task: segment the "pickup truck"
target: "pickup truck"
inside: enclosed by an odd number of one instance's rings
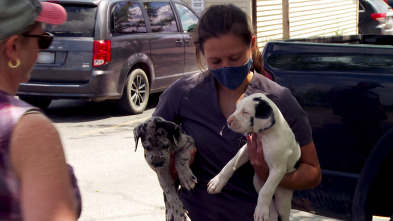
[[[317,188],[299,191],[295,191],[293,201],[293,208],[343,220],[372,220],[372,216],[380,216],[391,217],[393,213],[393,187],[392,183],[393,173],[393,36],[383,35],[354,35],[350,36],[319,37],[271,41],[266,44],[262,53],[264,64],[263,71],[281,85],[289,88],[308,115],[313,132],[313,137],[322,169],[322,182]]]

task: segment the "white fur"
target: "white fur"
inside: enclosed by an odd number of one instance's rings
[[[280,111],[274,103],[262,93],[256,93],[241,100],[236,106],[236,110],[228,119],[228,126],[235,132],[243,133],[256,132],[258,139],[262,141],[264,157],[269,167],[269,176],[265,184],[255,173],[254,178],[254,186],[259,193],[258,200],[254,216],[254,221],[278,220],[278,216],[283,221],[289,220],[293,191],[278,187],[278,185],[286,173],[292,172],[296,170],[295,165],[299,159],[301,154],[299,145],[296,141],[293,133]],[[244,145],[238,152],[235,157],[231,159],[218,175],[211,179],[208,185],[208,192],[212,194],[220,193],[222,189],[235,171],[237,169],[249,160],[247,145]],[[266,107],[262,110],[269,110],[269,105],[272,111],[268,113],[262,118],[255,118],[255,115],[261,112],[256,113],[256,104],[261,103],[257,100],[263,100]],[[273,194],[275,197],[273,201]]]

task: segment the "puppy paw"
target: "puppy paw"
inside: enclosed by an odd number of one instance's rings
[[[188,216],[187,211],[185,210],[181,207],[178,205],[173,206],[175,207],[170,206],[167,208],[166,215],[166,220],[169,221],[191,221],[189,217]]]
[[[173,221],[174,220],[173,211],[172,207],[171,206],[169,209],[167,205],[166,212],[166,220],[169,221]]]
[[[207,188],[208,193],[212,194],[216,194],[220,193],[223,187],[224,187],[228,180],[223,177],[223,176],[218,175],[209,181],[208,186],[208,190]]]
[[[267,207],[261,207],[257,206],[255,211],[254,214],[254,221],[269,221],[269,208]]]
[[[179,175],[180,182],[182,187],[187,188],[185,189],[190,190],[194,188],[196,183],[197,183],[197,179],[191,172],[183,175]]]
[[[181,209],[180,211],[174,211],[173,218],[174,221],[184,221],[191,220],[188,217],[188,216],[185,210]]]

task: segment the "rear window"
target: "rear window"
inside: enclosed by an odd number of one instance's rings
[[[382,0],[374,0],[372,1],[371,2],[373,6],[374,4],[376,11],[376,13],[380,13],[387,12],[389,7],[389,5]]]
[[[97,7],[93,6],[73,5],[63,4],[63,6],[67,12],[67,21],[61,25],[46,25],[45,31],[53,33],[55,36],[70,37],[93,37],[94,35],[95,20],[96,16]]]

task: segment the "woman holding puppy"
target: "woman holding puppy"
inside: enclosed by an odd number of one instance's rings
[[[242,134],[235,133],[226,126],[228,117],[235,111],[237,102],[244,97],[254,93],[264,93],[278,106],[294,133],[301,147],[300,167],[294,172],[286,175],[279,185],[288,189],[297,190],[316,187],[321,182],[321,173],[316,151],[312,138],[311,128],[306,114],[301,108],[289,90],[266,78],[262,73],[261,60],[252,27],[246,14],[238,8],[232,5],[215,5],[206,10],[194,31],[194,43],[196,47],[196,58],[201,67],[206,70],[201,73],[183,78],[177,81],[172,85],[161,95],[159,103],[153,115],[158,116],[181,125],[185,132],[193,137],[196,143],[197,152],[191,168],[198,181],[193,191],[181,190],[179,194],[192,221],[227,220],[252,220],[258,196],[253,185],[254,170],[260,178],[266,182],[270,170],[264,161],[261,143],[256,143],[255,134],[244,139]],[[213,195],[207,193],[207,184],[226,164],[247,141],[250,162],[237,170],[220,193]]]

